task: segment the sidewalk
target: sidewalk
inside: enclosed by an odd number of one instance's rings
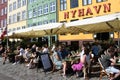
[[[7,63],[5,65],[3,65],[0,57],[0,73],[1,73],[9,77],[11,77],[16,80],[84,80],[83,77],[78,78],[77,79],[75,75],[69,76],[68,76],[65,78],[61,76],[60,71],[58,71],[53,73],[47,72],[46,75],[43,71],[43,69],[39,69],[37,73],[37,69],[28,69],[24,64],[20,64],[12,65],[12,63],[6,62]],[[93,77],[88,80],[99,80],[99,77]],[[95,73],[94,76],[96,75]]]

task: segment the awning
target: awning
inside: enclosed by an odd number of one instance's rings
[[[32,38],[35,37],[39,37],[47,35],[51,35],[60,34],[71,32],[69,31],[65,28],[63,23],[50,23],[48,24],[36,26],[31,27],[23,29],[8,33],[8,36],[12,38],[12,37],[17,38],[28,37]]]
[[[67,23],[64,25],[69,29],[70,28],[75,29],[73,28],[77,29],[73,32],[77,33],[75,32],[81,32],[79,31],[84,32],[93,33],[108,32],[119,31],[120,29],[120,13],[116,13],[114,14],[113,14],[101,16],[91,18],[80,20]]]

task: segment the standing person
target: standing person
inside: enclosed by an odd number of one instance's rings
[[[116,75],[110,78],[112,79],[109,80],[113,80],[120,76],[120,70],[115,68],[114,66],[116,63],[116,58],[114,54],[115,50],[113,47],[111,47],[107,49],[107,53],[104,57],[103,59],[102,57],[102,62],[105,69],[107,73],[111,73],[112,72],[114,74]]]
[[[1,55],[5,52],[5,48],[1,45],[0,46],[0,55]]]
[[[78,74],[83,68],[85,66],[89,64],[91,57],[90,52],[89,54],[89,49],[84,46],[82,46],[82,52],[80,54],[80,59],[79,63],[75,64],[72,65],[72,68],[75,72],[76,70],[77,77],[80,75]],[[85,77],[85,76],[84,75],[84,77]]]
[[[94,55],[94,62],[97,62],[99,54],[99,48],[97,43],[95,43],[97,42],[93,43],[92,48],[92,52]]]
[[[6,49],[2,46],[0,46],[0,52],[2,55],[3,61],[3,63],[4,65],[7,58],[7,50],[4,50]]]

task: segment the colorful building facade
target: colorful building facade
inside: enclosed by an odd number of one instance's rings
[[[27,27],[26,23],[27,15],[27,0],[8,0],[8,5],[7,3],[8,9],[7,19],[8,27],[8,32],[13,32],[18,30],[23,29]]]
[[[117,13],[120,12],[120,6],[119,8],[120,2],[120,0],[114,0],[116,1],[112,0],[58,0],[58,12],[59,10],[58,15],[59,13],[58,20],[60,22],[70,22],[78,20],[82,20],[83,19],[95,17],[104,15]],[[96,37],[96,33],[94,36],[94,32],[93,34],[85,33],[80,33],[78,34],[73,34],[59,35],[59,41],[63,42],[67,42],[67,44],[79,44],[79,45],[84,41],[93,41],[94,39],[94,37]],[[110,32],[108,33],[110,37],[111,33],[115,39],[117,38],[117,34],[113,32]]]
[[[28,12],[28,16],[27,25],[28,27],[32,27],[46,24],[50,23],[54,23],[57,22],[57,12],[56,8],[57,10],[57,5],[56,0],[28,0],[28,9],[27,7]],[[50,37],[48,36],[45,37],[48,39],[48,43],[50,43]],[[55,42],[57,39],[56,35],[55,34],[54,37],[53,35]]]

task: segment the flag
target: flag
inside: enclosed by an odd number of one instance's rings
[[[7,33],[7,28],[6,26],[3,30],[1,35],[0,37],[2,40]]]

